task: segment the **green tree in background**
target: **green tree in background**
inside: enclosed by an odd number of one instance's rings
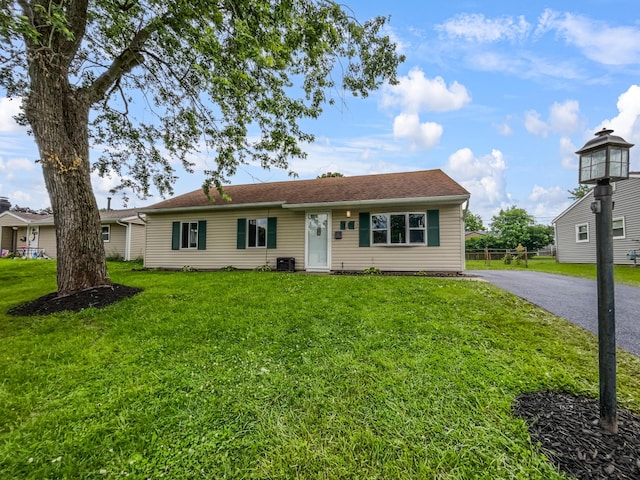
[[[90,180],[92,170],[103,176],[114,173],[124,179],[119,189],[128,189],[145,199],[153,185],[161,195],[171,194],[176,177],[175,164],[193,172],[190,155],[204,148],[215,157],[202,187],[221,187],[241,164],[252,163],[289,170],[289,159],[306,157],[300,146],[315,138],[298,126],[301,119],[319,117],[324,105],[347,93],[365,97],[384,82],[396,83],[396,69],[402,58],[385,32],[387,20],[380,16],[360,24],[345,5],[326,0],[169,0],[0,0],[0,84],[10,97],[21,98],[24,114],[19,121],[29,126],[36,143],[56,225],[58,295],[64,295],[94,286],[110,284],[101,234],[100,216]],[[89,145],[101,148],[103,155],[91,162],[89,158]]]
[[[573,189],[567,190],[569,194],[569,199],[573,200],[577,200],[583,197],[591,191],[592,187],[588,185],[584,184],[582,184]]]
[[[553,227],[540,225],[536,225],[533,216],[527,213],[525,209],[518,208],[514,205],[504,210],[502,208],[498,215],[492,217],[491,228],[491,235],[495,237],[497,246],[493,248],[500,248],[511,249],[516,248],[520,243],[530,251],[540,249],[545,247],[553,242],[554,236]]]
[[[481,216],[477,214],[473,214],[468,210],[467,210],[464,217],[465,231],[470,232],[477,232],[485,230]]]
[[[338,172],[327,172],[317,176],[317,179],[324,178],[340,177],[344,177],[344,175]]]

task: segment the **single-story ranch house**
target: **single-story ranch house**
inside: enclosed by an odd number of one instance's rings
[[[594,200],[593,190],[575,202],[557,217],[552,222],[555,228],[556,260],[561,263],[596,263],[596,236],[595,215],[591,210],[591,204]],[[627,180],[619,181],[614,184],[614,190],[612,199],[614,203],[613,216],[613,259],[615,264],[634,264],[633,256],[628,253],[635,250],[638,255],[638,261],[640,265],[640,172],[632,172]]]
[[[0,212],[0,255],[4,256],[12,252],[20,256],[33,258],[42,257],[56,258],[56,239],[53,215],[46,215],[8,211]],[[121,258],[125,260],[134,260],[144,255],[145,227],[143,219],[138,216],[136,209],[125,210],[105,210],[100,212],[102,225],[102,234],[107,258]]]
[[[218,269],[229,267],[252,269],[268,265],[273,269],[318,272],[341,271],[360,271],[370,268],[388,271],[462,272],[465,267],[462,204],[468,200],[470,193],[440,170],[347,177],[336,177],[231,186],[224,187],[225,200],[215,191],[210,201],[201,189],[172,198],[140,210],[147,216],[145,266],[149,268],[181,269],[187,266],[197,269]]]

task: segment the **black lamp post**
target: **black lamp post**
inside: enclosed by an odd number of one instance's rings
[[[576,153],[580,156],[579,167],[579,184],[595,184],[594,193],[594,201],[591,205],[591,210],[596,216],[597,280],[598,302],[599,381],[600,425],[607,432],[613,434],[618,433],[617,417],[616,384],[615,300],[614,295],[612,211],[613,207],[611,182],[629,179],[629,150],[633,145],[618,136],[612,136],[613,130],[602,129]]]

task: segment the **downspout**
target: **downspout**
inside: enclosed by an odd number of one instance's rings
[[[146,266],[146,262],[147,254],[146,250],[147,244],[147,232],[146,225],[147,221],[145,217],[144,219],[140,212],[136,212],[137,216],[145,225],[144,235],[143,256],[143,265]]]
[[[462,251],[462,255],[461,264],[463,271],[466,270],[466,243],[465,239],[466,231],[466,216],[468,215],[470,202],[470,198],[468,198],[465,203],[467,203],[462,211],[462,228],[461,226],[462,234],[462,244],[463,246]]]
[[[121,226],[125,227],[125,253],[124,257],[125,261],[129,261],[130,259],[130,251],[131,231],[130,224],[126,223],[126,224],[121,222],[118,220],[116,220],[116,223]]]

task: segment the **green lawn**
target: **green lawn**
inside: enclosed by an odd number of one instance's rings
[[[493,260],[488,264],[481,260],[466,260],[466,268],[469,270],[492,269],[527,269],[550,273],[566,275],[592,279],[596,278],[596,264],[579,264],[557,263],[554,257],[533,257],[528,259],[528,267],[524,263],[516,264],[515,262],[507,265],[501,260]],[[617,283],[640,287],[640,267],[636,267],[629,265],[614,265],[615,282]]]
[[[247,272],[181,272],[135,271],[129,263],[109,263],[114,282],[145,288],[144,293],[104,309],[39,317],[7,317],[9,307],[55,290],[55,265],[53,261],[0,260],[0,479],[154,478],[365,479],[561,479],[529,439],[524,422],[512,415],[511,404],[519,393],[547,389],[597,395],[597,356],[594,336],[484,282],[409,276],[335,276]],[[619,404],[640,411],[640,360],[622,352],[619,356]]]

